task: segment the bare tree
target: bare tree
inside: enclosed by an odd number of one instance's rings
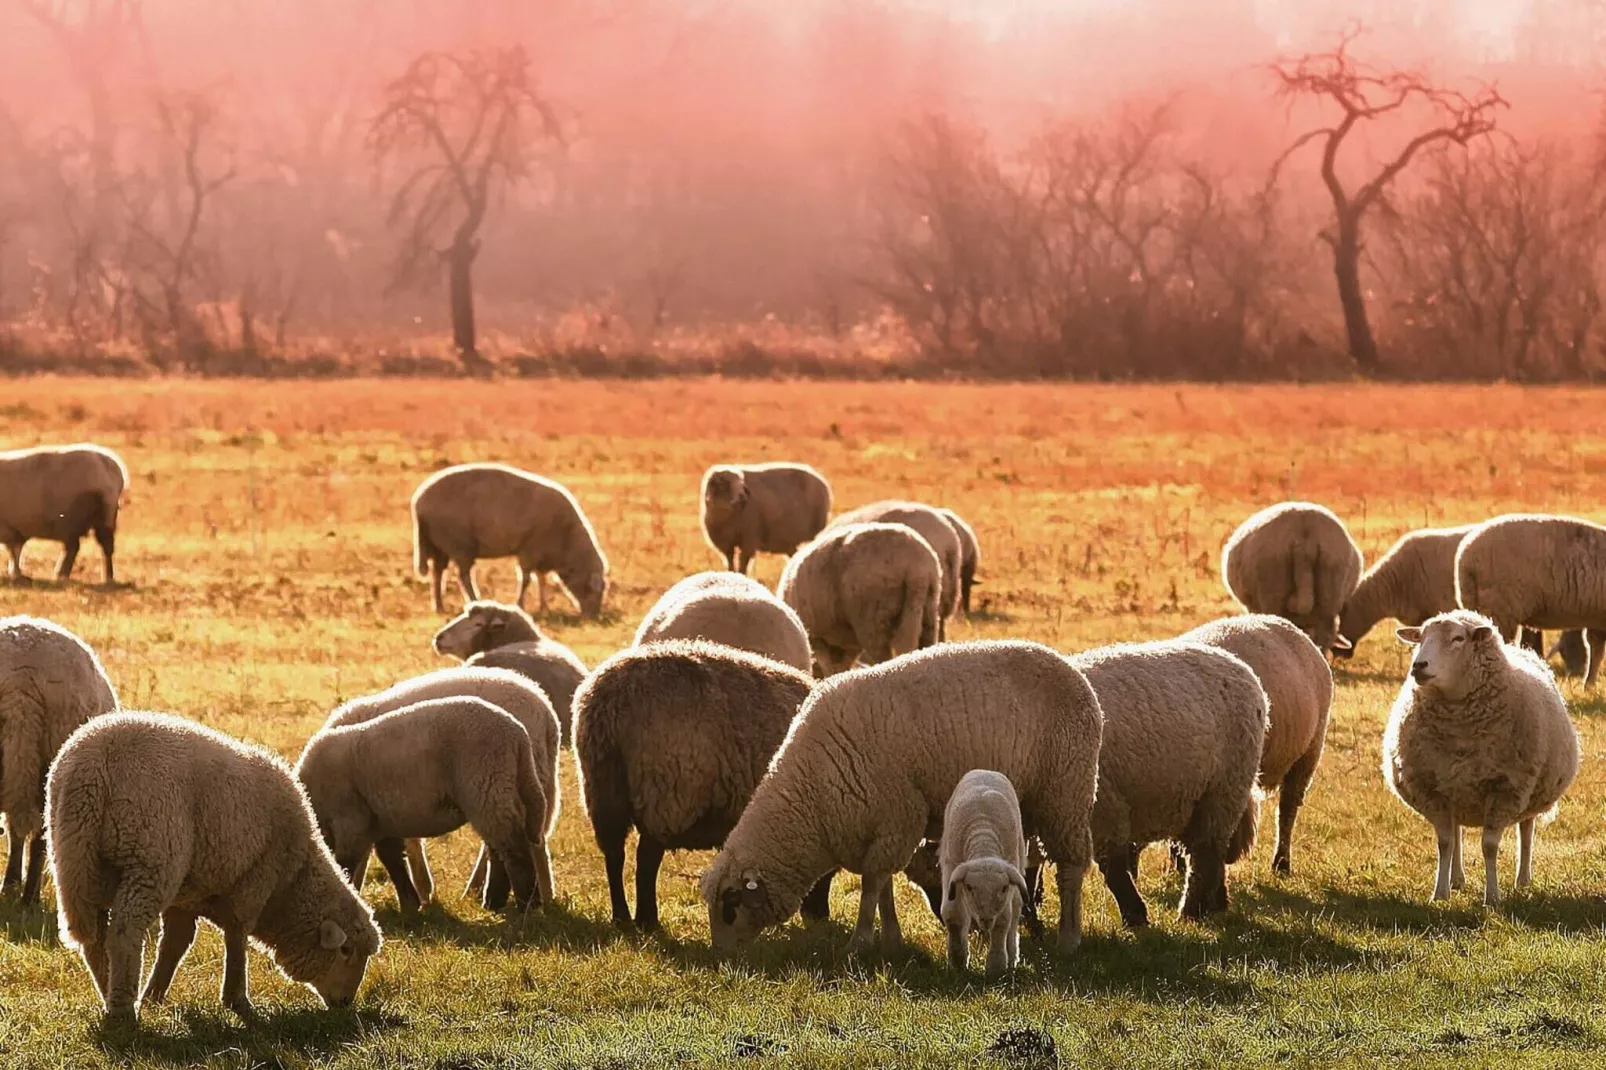
[[[454,345],[467,368],[483,365],[477,350],[472,269],[480,248],[479,234],[494,197],[529,178],[540,149],[561,149],[564,137],[554,106],[537,91],[523,47],[462,54],[428,52],[414,59],[403,73],[385,87],[386,104],[369,129],[369,146],[375,161],[402,157],[411,169],[391,202],[390,222],[406,227],[397,267],[399,281],[411,280],[440,260],[447,264]],[[438,244],[446,230],[451,234],[443,248]]]
[[[1338,122],[1303,133],[1284,154],[1284,159],[1313,142],[1321,145],[1320,174],[1334,205],[1334,228],[1323,235],[1333,249],[1334,267],[1350,354],[1363,373],[1374,374],[1380,370],[1379,354],[1367,311],[1360,273],[1363,246],[1362,227],[1367,214],[1384,197],[1391,183],[1427,148],[1449,144],[1463,146],[1495,129],[1497,111],[1508,105],[1495,87],[1486,85],[1469,94],[1436,85],[1420,72],[1397,70],[1379,72],[1351,56],[1350,48],[1361,32],[1358,27],[1347,31],[1333,50],[1279,61],[1271,66],[1281,96],[1288,99],[1311,98],[1338,109]],[[1400,117],[1420,118],[1427,127],[1412,136],[1357,187],[1350,189],[1340,174],[1340,154],[1356,130],[1375,122]]]

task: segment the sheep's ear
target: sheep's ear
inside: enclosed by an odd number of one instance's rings
[[[1489,625],[1477,625],[1469,633],[1470,638],[1475,642],[1480,642],[1485,640],[1494,633],[1493,627]]]
[[[321,947],[326,950],[335,950],[345,945],[348,940],[347,934],[338,923],[330,919],[326,919],[321,923],[319,934]]]
[[[1353,643],[1342,635],[1336,635],[1332,643],[1332,649],[1339,652],[1348,653],[1353,653]]]
[[[743,904],[755,909],[763,903],[765,896],[763,878],[756,872],[750,871],[742,876],[741,899]]]
[[[1032,897],[1024,876],[1018,868],[1012,865],[1008,869],[1008,874],[1011,882],[1019,891],[1024,902],[1029,902]]]
[[[959,882],[956,879],[949,882],[947,893],[947,900],[952,901],[957,900],[957,890]]]
[[[1402,643],[1409,645],[1420,645],[1423,635],[1422,627],[1405,626],[1396,629],[1396,635]]]

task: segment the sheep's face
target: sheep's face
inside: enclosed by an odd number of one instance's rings
[[[720,878],[707,882],[704,891],[709,913],[711,940],[716,951],[728,953],[753,940],[762,929],[783,922],[797,908],[787,911],[778,910],[763,876],[755,870],[746,870],[739,873],[725,873]]]
[[[991,931],[999,918],[1007,916],[1012,909],[1017,914],[1025,902],[1026,888],[1024,878],[1017,868],[1001,860],[982,860],[961,865],[951,875],[946,889],[941,912],[944,923],[951,929],[968,928]]]
[[[353,1001],[364,977],[367,962],[378,951],[381,940],[377,929],[370,919],[348,917],[343,923],[332,918],[322,918],[316,934],[317,948],[299,957],[295,965],[286,964],[288,974],[317,991],[330,1009],[347,1008]]]
[[[579,589],[575,593],[583,615],[594,619],[600,616],[603,602],[607,588],[606,576],[599,572],[590,574],[587,578],[578,584]]]
[[[1421,627],[1402,627],[1396,630],[1401,641],[1416,647],[1409,675],[1417,687],[1455,698],[1464,692],[1470,668],[1489,644],[1498,644],[1501,640],[1489,620],[1473,614],[1453,613],[1432,618]]]
[[[747,501],[749,493],[745,485],[745,480],[740,472],[727,469],[719,469],[710,474],[705,485],[704,498],[706,504],[733,510],[740,508]]]
[[[1314,644],[1322,651],[1334,653],[1341,657],[1346,657],[1353,653],[1352,644],[1340,634],[1339,618],[1334,618],[1317,621],[1309,630],[1308,634]]]
[[[442,627],[433,640],[433,648],[437,653],[465,660],[474,655],[516,642],[528,641],[532,630],[536,638],[541,637],[540,629],[529,619],[518,620],[524,615],[514,607],[493,603],[477,602],[471,604],[458,616]]]

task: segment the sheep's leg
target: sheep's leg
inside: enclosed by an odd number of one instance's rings
[[[997,976],[1008,970],[1013,964],[1010,957],[1009,946],[1009,935],[1012,929],[1010,911],[1001,911],[995,920],[989,935],[989,948],[986,969],[989,976]]]
[[[546,576],[544,572],[537,570],[536,579],[538,598],[538,613],[544,615],[548,610],[548,586]]]
[[[112,898],[105,942],[106,966],[106,1008],[108,1017],[133,1019],[136,1015],[136,998],[142,976],[144,934],[160,912],[156,899],[156,890],[143,881],[131,880],[126,870],[122,881]]]
[[[1437,852],[1437,875],[1432,899],[1437,900],[1448,899],[1452,886],[1452,875],[1456,843],[1459,838],[1458,828],[1453,824],[1448,823],[1435,825]]]
[[[870,945],[875,935],[875,918],[883,883],[885,879],[883,875],[867,873],[862,876],[861,895],[856,925],[850,940],[850,950],[862,950]]]
[[[636,926],[643,931],[652,931],[660,928],[657,900],[656,896],[658,875],[665,852],[664,846],[651,837],[643,834],[638,830],[635,879],[636,893]]]
[[[488,877],[490,866],[490,854],[488,848],[482,844],[464,890],[465,896],[472,897],[482,890]]]
[[[105,1008],[109,1006],[109,958],[106,943],[108,917],[104,911],[99,911],[95,923],[95,932],[93,937],[80,940],[80,954]]]
[[[223,929],[225,950],[224,959],[224,974],[221,992],[222,1002],[244,1020],[251,1023],[256,1016],[249,998],[247,970],[247,933],[241,926],[230,926]]]
[[[445,559],[432,558],[429,563],[429,575],[430,579],[433,611],[437,613],[444,613],[443,583],[446,564]]]
[[[1542,630],[1521,626],[1518,633],[1519,643],[1522,647],[1533,652],[1542,658],[1545,656]]]
[[[474,560],[462,557],[455,562],[460,590],[466,603],[478,600],[478,594],[472,573]]]
[[[65,583],[70,577],[79,553],[82,535],[67,538],[63,542],[64,549],[63,556],[58,566],[55,579],[57,583]]]
[[[1225,878],[1225,864],[1220,852],[1213,847],[1195,843],[1187,846],[1189,865],[1179,917],[1188,920],[1201,920],[1210,913],[1226,909]]]
[[[164,1002],[178,967],[195,941],[197,929],[197,915],[175,907],[162,913],[161,931],[156,960],[142,996],[142,1002],[146,1004],[160,1004]]]
[[[1487,827],[1483,830],[1482,839],[1485,873],[1485,889],[1484,902],[1486,906],[1496,906],[1500,901],[1501,897],[1498,884],[1498,854],[1500,841],[1503,829],[1498,827]]]
[[[394,884],[401,912],[405,915],[415,914],[420,909],[420,898],[409,875],[406,849],[401,838],[387,837],[376,842],[375,849],[381,862]]]
[[[1098,860],[1098,864],[1108,889],[1116,900],[1124,925],[1129,928],[1139,928],[1149,924],[1147,908],[1133,881],[1128,865],[1130,858],[1130,850],[1121,850]],[[1064,869],[1063,865],[1059,873],[1063,880]],[[1062,899],[1062,913],[1064,908]]]
[[[516,566],[516,571],[518,586],[515,604],[522,609],[531,579],[530,570],[523,561],[517,561]]]
[[[1044,930],[1040,917],[1040,908],[1043,896],[1043,866],[1041,861],[1029,861],[1023,875],[1032,894],[1028,896],[1022,910],[1022,919],[1034,938],[1041,938]],[[940,906],[938,910],[940,917]]]
[[[738,546],[736,549],[736,559],[734,570],[744,575],[748,573],[750,565],[755,555],[744,546]]]
[[[511,885],[513,896],[518,907],[523,910],[542,905],[544,901],[539,887],[533,857],[527,840],[508,844],[498,852],[502,858],[508,881]]]
[[[115,551],[115,528],[111,526],[99,526],[94,529],[94,536],[103,554],[103,572],[104,584],[108,589],[115,585],[114,555]]]
[[[1588,660],[1584,684],[1586,688],[1592,687],[1600,670],[1603,656],[1606,652],[1606,631],[1592,629],[1588,629],[1585,633]]]
[[[612,921],[615,926],[628,927],[632,920],[629,906],[624,889],[625,836],[622,831],[615,839],[611,834],[606,844],[602,846],[612,909]]]
[[[1518,865],[1516,879],[1516,887],[1523,888],[1531,885],[1535,827],[1536,818],[1529,818],[1519,823],[1518,852]]]
[[[881,942],[884,950],[895,950],[902,944],[901,929],[896,913],[895,890],[892,878],[892,874],[888,873],[883,877],[878,901],[881,920]]]
[[[21,561],[22,551],[26,540],[5,543],[9,554],[8,578],[14,582],[22,582],[25,578],[22,570]]]
[[[39,899],[46,859],[46,833],[42,830],[35,834],[30,842],[27,869],[20,896],[20,904],[24,906],[36,905]]]
[[[828,920],[830,910],[830,892],[834,871],[820,878],[803,900],[800,912],[805,919],[814,920]]]
[[[1463,841],[1463,829],[1458,823],[1452,826],[1453,848],[1452,855],[1449,888],[1453,890],[1459,890],[1464,887],[1465,881]]]
[[[1056,877],[1061,907],[1058,934],[1058,947],[1061,954],[1073,953],[1079,947],[1082,936],[1082,888],[1086,873],[1086,866],[1073,865],[1063,860],[1058,863]],[[1139,896],[1136,901],[1141,905],[1142,901]],[[1131,890],[1136,897],[1135,885]]]
[[[373,849],[371,844],[365,844],[358,847],[352,847],[343,852],[336,852],[336,860],[347,876],[353,887],[360,892],[365,880],[371,854]]]
[[[434,885],[433,876],[429,866],[423,840],[418,838],[409,838],[404,841],[408,871],[421,903],[427,905],[433,899]]]
[[[1298,759],[1283,778],[1279,789],[1277,835],[1273,859],[1273,872],[1285,876],[1291,872],[1291,845],[1293,829],[1309,785],[1313,778],[1320,756],[1320,748],[1315,747]]]
[[[732,547],[731,549],[722,552],[726,562],[726,571],[737,571],[735,562],[736,548]]]
[[[493,850],[489,852],[486,875],[482,897],[482,905],[488,910],[495,912],[504,908],[512,891],[507,870],[500,853]]]
[[[969,964],[969,931],[968,917],[963,921],[955,921],[947,926],[947,960],[951,969],[961,972],[968,970]]]
[[[8,858],[4,876],[0,881],[0,892],[6,891],[20,883],[22,879],[27,840],[15,819],[7,818]]]
[[[553,902],[555,898],[555,883],[549,846],[544,838],[530,841],[530,852],[535,871],[536,884],[543,903]]]
[[[1009,969],[1013,969],[1019,964],[1019,938],[1020,918],[1022,905],[1018,898],[1014,898],[1006,912],[1006,956]]]

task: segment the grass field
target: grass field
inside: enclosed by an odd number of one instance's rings
[[[542,622],[592,664],[627,642],[641,613],[674,579],[717,563],[697,530],[697,481],[706,464],[731,459],[806,459],[832,477],[839,507],[900,495],[952,505],[975,524],[984,549],[978,614],[950,637],[1016,636],[1075,650],[1115,640],[1169,636],[1234,608],[1216,576],[1220,543],[1245,514],[1287,496],[1320,500],[1345,517],[1370,560],[1408,528],[1534,508],[1606,519],[1606,428],[1602,392],[1505,388],[939,386],[725,383],[173,383],[37,380],[0,385],[0,446],[94,438],[121,451],[134,475],[120,536],[119,573],[131,589],[98,591],[98,552],[88,542],[72,585],[0,587],[0,611],[44,614],[76,630],[99,650],[127,706],[176,710],[292,756],[336,702],[440,664],[427,645],[438,622],[411,567],[407,498],[418,480],[445,463],[497,458],[559,478],[581,498],[611,557],[614,587],[602,622],[581,622],[564,606]],[[164,1008],[148,1011],[137,1039],[103,1036],[89,976],[54,940],[54,915],[0,901],[0,1067],[174,1066],[504,1067],[1005,1065],[986,1049],[1009,1028],[1047,1029],[1065,1066],[1416,1065],[1550,1066],[1595,1063],[1606,1038],[1606,856],[1603,700],[1563,683],[1584,739],[1584,767],[1555,824],[1540,832],[1535,887],[1487,913],[1469,892],[1431,906],[1432,830],[1385,791],[1379,771],[1380,730],[1405,669],[1404,650],[1384,626],[1342,668],[1326,757],[1301,818],[1291,878],[1272,878],[1269,841],[1230,874],[1231,913],[1205,926],[1175,921],[1179,884],[1149,851],[1141,884],[1158,924],[1138,936],[1120,930],[1109,894],[1090,876],[1086,944],[1072,961],[1023,941],[1023,968],[1004,984],[954,977],[942,964],[943,934],[914,889],[900,880],[898,901],[912,947],[894,958],[843,954],[857,881],[840,879],[830,926],[788,925],[733,962],[713,957],[694,883],[705,856],[672,856],[663,869],[664,938],[625,937],[609,928],[604,874],[565,759],[564,809],[554,847],[560,902],[520,922],[489,915],[456,894],[471,862],[469,837],[453,836],[436,854],[445,900],[405,923],[377,866],[366,887],[388,939],[353,1014],[334,1014],[254,954],[251,981],[262,1022],[248,1029],[217,1003],[222,941],[206,929]],[[511,563],[480,566],[490,595],[512,595]],[[25,563],[36,578],[53,568],[57,548],[34,543]],[[1507,838],[1502,885],[1511,884],[1515,848]],[[781,562],[764,558],[759,576],[773,582]]]

